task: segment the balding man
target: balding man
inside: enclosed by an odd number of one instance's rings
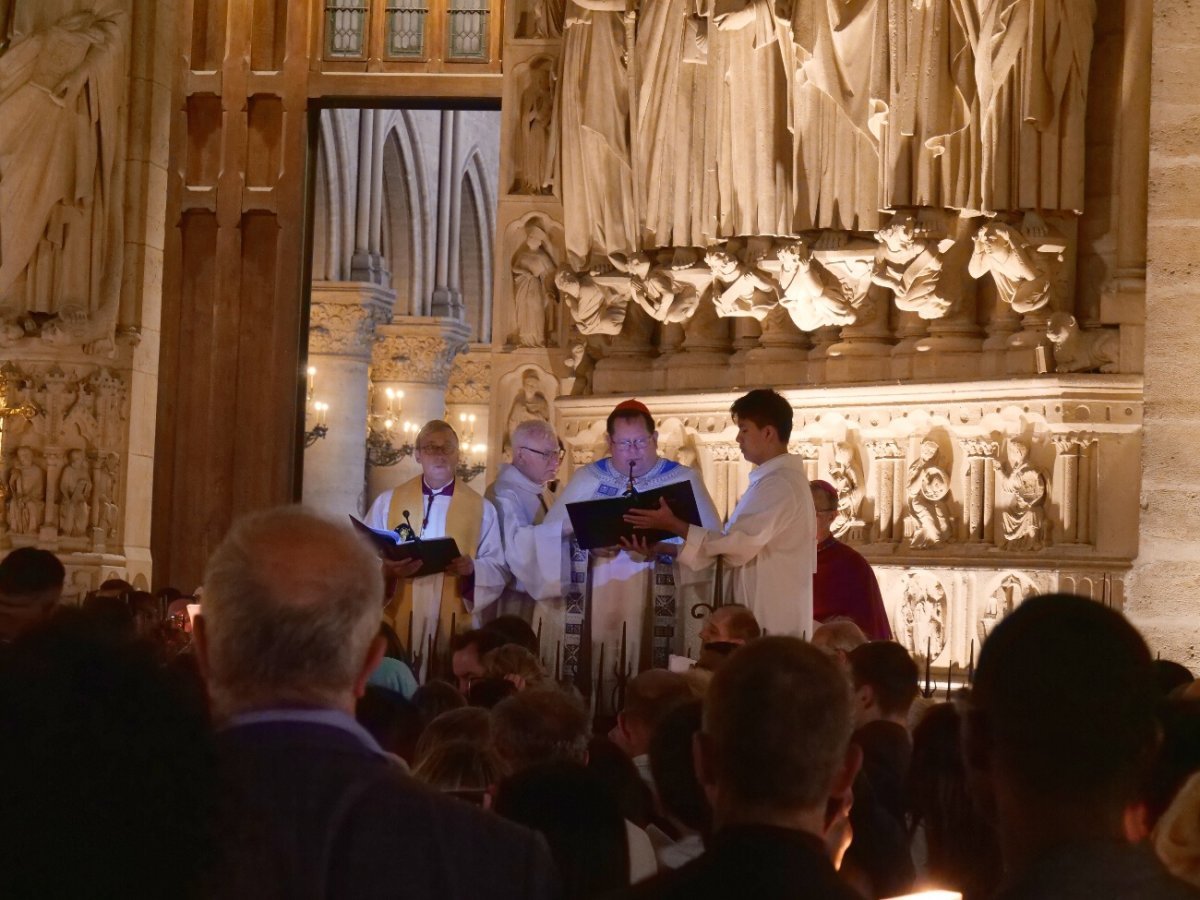
[[[459,440],[452,426],[441,420],[432,420],[422,427],[416,438],[414,456],[423,473],[392,489],[383,492],[373,503],[364,521],[371,527],[426,539],[453,537],[461,554],[444,573],[413,577],[420,563],[384,561],[384,571],[393,581],[383,618],[409,646],[410,651],[423,659],[421,669],[427,673],[431,643],[438,658],[446,658],[452,633],[466,631],[481,624],[481,613],[499,597],[508,579],[498,518],[494,506],[458,478]]]
[[[813,578],[814,619],[820,623],[839,617],[849,618],[872,640],[888,641],[893,638],[877,579],[870,564],[858,551],[837,539],[830,530],[838,512],[838,490],[827,481],[812,481],[810,487],[816,514],[817,568]]]
[[[384,584],[376,556],[350,529],[298,507],[285,507],[248,517],[236,523],[207,564],[203,613],[195,619],[197,659],[207,680],[215,716],[222,729],[218,737],[225,782],[223,824],[224,853],[214,882],[223,897],[310,898],[375,896],[524,898],[548,896],[549,861],[544,845],[530,833],[421,787],[394,764],[353,717],[355,703],[384,650],[379,631],[379,599]]]

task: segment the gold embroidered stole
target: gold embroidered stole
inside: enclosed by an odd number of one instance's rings
[[[461,554],[473,557],[477,552],[482,523],[483,497],[457,479],[446,516],[445,536],[454,538]],[[413,615],[413,579],[404,579],[399,583],[396,594],[384,610],[384,618],[404,641],[418,641],[419,646],[409,647],[410,653],[427,656],[428,635],[424,609]],[[439,624],[439,645],[448,642],[451,632],[451,616],[455,617],[455,630],[462,632],[472,628],[471,619],[459,591],[459,578],[447,574],[442,576],[441,599],[437,620]],[[422,491],[422,475],[394,488],[388,515],[388,526],[391,530],[404,521],[403,510],[409,510],[412,523],[419,536],[427,498]],[[411,634],[409,630],[410,614],[413,620]]]

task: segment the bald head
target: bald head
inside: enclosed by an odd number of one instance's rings
[[[211,694],[220,712],[227,714],[245,709],[292,703],[338,707],[352,702],[355,684],[379,627],[382,577],[375,553],[348,528],[296,505],[253,514],[237,522],[210,559],[205,573],[201,639]]]
[[[727,604],[714,609],[710,614],[707,621],[700,634],[701,640],[705,643],[720,642],[742,644],[761,636],[761,629],[752,611],[738,604]]]

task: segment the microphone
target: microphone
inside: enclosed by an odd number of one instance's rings
[[[629,475],[627,487],[624,496],[635,497],[639,494],[635,486],[633,470],[634,470],[634,462],[630,462],[629,467]]]
[[[402,514],[409,531],[412,535],[412,539],[415,541],[420,541],[421,539],[419,535],[415,531],[411,523],[409,510],[406,509],[402,510]]]

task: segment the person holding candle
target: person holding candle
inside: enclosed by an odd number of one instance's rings
[[[437,634],[435,653],[444,658],[453,631],[465,631],[480,623],[480,613],[497,599],[508,581],[498,517],[494,506],[455,476],[459,460],[459,440],[453,428],[443,420],[431,420],[416,435],[414,456],[423,473],[375,498],[364,521],[375,529],[397,530],[407,526],[417,538],[453,537],[463,555],[454,560],[444,573],[413,577],[420,566],[419,559],[401,562],[382,561],[390,598],[383,616],[401,638],[410,641],[410,651],[423,657],[423,675],[428,672],[430,638]]]

